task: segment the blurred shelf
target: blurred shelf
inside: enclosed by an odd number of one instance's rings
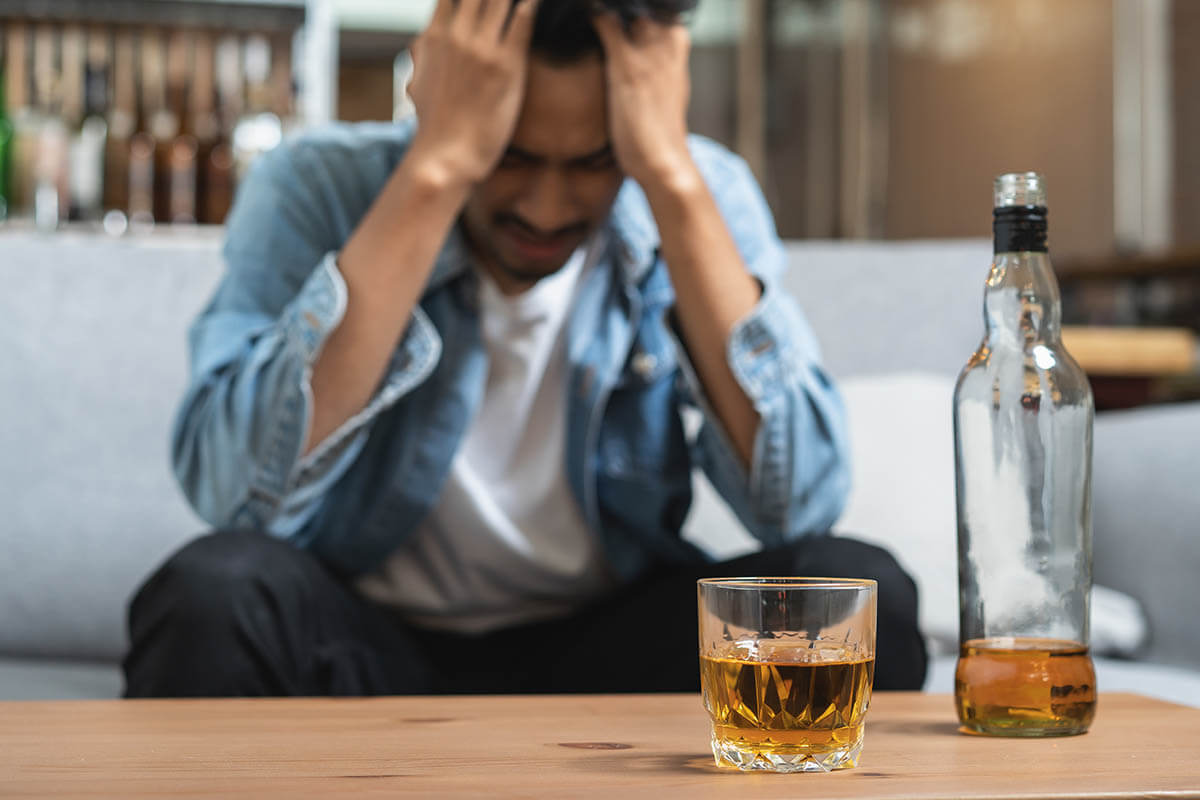
[[[1133,378],[1184,376],[1197,374],[1200,340],[1194,332],[1185,328],[1155,328],[1063,326],[1063,342],[1067,350],[1090,376]]]
[[[1076,262],[1071,260],[1055,267],[1062,280],[1079,281],[1151,277],[1157,276],[1200,273],[1200,249],[1187,248],[1160,255],[1143,255],[1122,257],[1099,261]]]
[[[0,18],[21,18],[52,22],[86,22],[137,25],[165,25],[185,27],[218,27],[224,29],[291,32],[304,25],[306,17],[306,0],[0,0]]]
[[[43,231],[36,228],[32,221],[23,219],[11,219],[0,223],[0,243],[9,244],[20,242],[38,241],[49,243],[109,242],[137,246],[141,245],[156,246],[166,245],[184,247],[202,246],[206,248],[217,246],[224,240],[225,228],[219,225],[157,225],[147,228],[131,228],[119,235],[113,235],[107,232],[99,222],[72,222],[63,224],[53,231]]]

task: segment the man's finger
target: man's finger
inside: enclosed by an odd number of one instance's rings
[[[503,34],[504,26],[512,8],[512,0],[489,0],[482,12],[480,23],[482,31],[492,35],[498,40]]]
[[[532,39],[537,10],[540,0],[518,0],[513,9],[506,33],[506,40],[510,42],[516,47],[527,50]]]
[[[592,17],[593,26],[606,51],[619,42],[621,37],[626,36],[620,16],[610,11],[602,11]]]
[[[480,17],[482,0],[455,0],[456,10],[453,21],[452,27],[461,32],[469,33],[475,30]]]
[[[449,23],[453,16],[456,0],[437,0],[433,15],[429,24],[429,28],[437,27],[442,28],[448,27]]]
[[[640,17],[632,21],[628,29],[627,38],[635,44],[645,44],[653,40],[656,33],[666,34],[673,26],[661,23],[644,17]]]

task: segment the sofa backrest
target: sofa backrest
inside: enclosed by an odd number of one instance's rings
[[[990,239],[925,241],[804,241],[788,243],[789,268],[784,283],[801,305],[817,333],[827,367],[837,378],[895,372],[923,372],[955,376],[981,341],[983,330],[983,290],[992,255]]]
[[[69,233],[48,237],[0,228],[0,415],[0,655],[39,655],[116,660],[125,648],[124,609],[130,594],[164,557],[204,528],[181,497],[168,468],[169,428],[186,379],[186,330],[221,276],[218,230],[115,240]],[[929,374],[947,382],[943,406],[934,402],[927,436],[909,435],[944,462],[948,454],[949,383],[978,343],[982,328],[981,294],[990,254],[987,240],[938,242],[789,242],[786,287],[797,297],[821,340],[829,370],[852,390],[874,391],[870,376],[891,373]],[[1180,634],[1189,624],[1195,582],[1158,575],[1195,571],[1200,552],[1192,535],[1199,512],[1196,467],[1171,443],[1200,432],[1200,403],[1163,415],[1153,408],[1098,421],[1095,501],[1097,577],[1144,600],[1159,638],[1149,655],[1165,661],[1195,663],[1196,640]],[[746,545],[744,536],[703,485],[689,526],[720,552]],[[847,516],[866,533],[885,533],[896,525],[872,525],[869,519],[897,519],[884,494],[864,480]],[[953,487],[943,466],[923,474],[931,496],[922,516],[952,526]],[[852,432],[911,425],[885,409],[886,420],[851,420]],[[1153,564],[1133,555],[1148,536]],[[862,452],[896,451],[894,444],[872,441]],[[895,386],[933,386],[923,379]]]
[[[211,233],[120,239],[66,233],[50,237],[10,230],[0,236],[0,376],[0,654],[117,658],[124,648],[124,605],[130,592],[156,563],[203,527],[180,496],[169,470],[169,430],[175,406],[186,380],[186,330],[220,276],[219,238]]]
[[[157,563],[204,527],[183,501],[169,471],[168,444],[173,411],[186,382],[186,329],[221,275],[220,231],[197,231],[120,239],[69,233],[48,237],[9,229],[0,238],[0,355],[0,584],[0,653],[114,659],[125,649],[124,610],[129,595]],[[853,375],[903,365],[954,372],[979,336],[978,291],[989,259],[986,241],[902,243],[790,243],[787,286],[799,298],[817,330],[835,375]]]

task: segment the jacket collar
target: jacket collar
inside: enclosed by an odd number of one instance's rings
[[[436,259],[433,273],[426,286],[425,293],[429,293],[439,289],[454,279],[468,272],[471,264],[471,254],[461,230],[459,224],[455,224],[452,229]]]
[[[614,254],[621,269],[622,276],[629,288],[640,284],[656,261],[660,245],[659,233],[643,191],[632,179],[627,179],[622,187],[614,204],[609,223],[614,247]]]

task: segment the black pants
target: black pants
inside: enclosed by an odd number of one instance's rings
[[[310,555],[284,542],[257,533],[223,532],[200,537],[177,552],[142,586],[129,608],[131,648],[123,664],[128,697],[491,693],[698,691],[696,580],[701,577],[753,575],[806,575],[873,578],[879,581],[876,689],[918,689],[926,673],[926,652],[918,630],[916,585],[885,550],[850,539],[819,537],[726,562],[665,570],[619,590],[597,605],[568,618],[472,636],[425,630],[408,625],[396,614],[365,599]]]

